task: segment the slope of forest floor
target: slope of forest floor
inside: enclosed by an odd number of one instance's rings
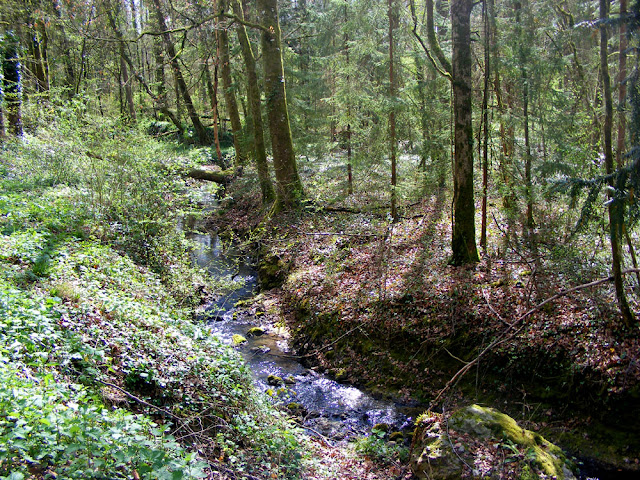
[[[454,388],[447,391],[437,404],[447,408],[480,401],[506,411],[528,428],[542,433],[574,454],[624,469],[640,469],[639,419],[637,413],[640,403],[640,335],[621,326],[610,284],[580,290],[550,302],[522,320],[513,336],[507,326],[543,301],[567,289],[608,276],[594,253],[606,248],[590,238],[564,243],[553,231],[560,219],[551,217],[539,230],[539,243],[533,253],[517,235],[518,228],[494,218],[489,233],[489,246],[478,265],[462,268],[448,267],[450,228],[447,192],[438,189],[403,210],[402,219],[393,225],[381,210],[372,209],[368,193],[331,204],[315,201],[300,215],[264,220],[257,195],[247,193],[248,180],[240,180],[227,193],[235,199],[224,213],[209,220],[212,227],[247,235],[258,247],[263,293],[257,300],[275,323],[286,318],[294,350],[306,363],[339,379],[406,402],[418,401],[427,406],[454,375],[497,337],[506,340],[483,357]],[[315,198],[327,198],[326,187]]]

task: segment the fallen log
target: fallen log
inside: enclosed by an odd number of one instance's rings
[[[186,175],[191,178],[210,181],[217,183],[227,185],[235,176],[241,174],[235,169],[221,170],[213,166],[199,166],[188,171]]]

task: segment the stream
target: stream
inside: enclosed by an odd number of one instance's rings
[[[194,261],[222,284],[232,284],[230,288],[223,289],[213,301],[207,305],[200,317],[209,323],[211,334],[219,338],[224,344],[233,345],[233,335],[244,336],[247,341],[234,347],[240,352],[251,371],[257,388],[271,396],[276,403],[287,405],[290,412],[296,416],[303,427],[313,433],[319,433],[330,441],[339,441],[370,433],[374,425],[387,424],[390,431],[412,431],[414,415],[422,411],[413,406],[401,405],[389,400],[377,399],[361,389],[337,381],[304,366],[295,358],[289,348],[285,331],[262,321],[263,316],[249,314],[235,308],[237,302],[255,296],[258,292],[257,271],[252,267],[251,259],[241,254],[230,245],[224,248],[218,235],[197,232],[198,223],[188,222],[188,229],[183,222],[178,226],[187,231],[187,236],[197,244],[192,253]],[[215,208],[215,199],[207,195],[201,201],[207,211]],[[249,330],[259,326],[265,333],[258,335],[248,335]]]
[[[241,354],[252,373],[256,387],[273,398],[273,402],[287,406],[289,412],[296,417],[303,428],[332,442],[343,441],[370,434],[374,425],[386,424],[390,432],[403,431],[405,440],[410,438],[415,417],[424,410],[418,405],[406,405],[385,399],[377,399],[365,391],[350,385],[341,383],[323,374],[303,366],[290,351],[285,330],[264,321],[264,313],[252,314],[235,306],[238,301],[252,298],[259,293],[257,273],[250,258],[230,245],[225,246],[217,234],[198,232],[198,222],[186,220],[178,225],[196,245],[192,253],[194,262],[207,270],[213,279],[224,285],[215,299],[206,306],[200,317],[209,324],[211,333],[228,345],[234,345],[233,335],[241,335],[247,341],[234,346]],[[600,480],[634,478],[637,472],[625,472],[607,468],[592,459],[583,459],[582,471],[578,478],[582,480]],[[210,213],[218,207],[215,195],[204,193],[197,200]],[[257,335],[248,335],[249,330],[259,326],[264,333]]]

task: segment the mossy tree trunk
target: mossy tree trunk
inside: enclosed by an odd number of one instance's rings
[[[186,109],[195,130],[199,143],[207,146],[210,142],[206,131],[194,106],[186,83],[182,74],[173,42],[165,21],[164,14],[159,0],[153,0],[158,26],[160,30],[166,52],[169,57],[169,61],[176,81],[177,88],[183,100]]]
[[[260,92],[258,81],[255,56],[244,25],[238,22],[236,30],[246,71],[248,106],[249,115],[252,120],[254,153],[256,165],[262,196],[263,204],[268,204],[274,200],[275,194],[269,171],[264,140],[264,130],[262,118]],[[244,19],[244,13],[240,0],[231,0],[234,15],[241,19]]]
[[[454,98],[454,153],[453,176],[454,184],[452,250],[451,264],[457,266],[479,261],[476,243],[473,171],[472,95],[471,82],[472,58],[471,53],[470,18],[473,5],[473,0],[451,0],[452,22],[452,42],[453,46],[452,67],[452,79]]]
[[[299,206],[304,196],[303,186],[298,174],[288,113],[285,82],[281,46],[281,33],[278,15],[277,0],[257,0],[259,12],[259,17],[264,28],[261,35],[266,103],[276,180],[276,209],[294,209]]]

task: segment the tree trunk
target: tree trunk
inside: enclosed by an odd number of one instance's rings
[[[191,178],[205,180],[225,185],[229,183],[238,172],[238,169],[216,170],[202,166],[204,167],[193,168],[187,172],[187,176]]]
[[[135,109],[133,99],[133,92],[128,72],[127,65],[125,58],[125,46],[122,42],[119,47],[120,51],[120,60],[121,82],[121,87],[123,88],[125,95],[127,110],[127,115],[128,119],[135,122],[136,118]]]
[[[396,13],[394,10],[394,4],[393,0],[388,0],[389,44],[389,95],[391,102],[389,114],[389,142],[391,166],[391,216],[394,222],[398,220],[396,187],[397,183],[397,163],[396,155],[397,151],[396,134],[395,102],[397,93],[396,90],[396,81],[394,73],[394,29],[396,21]]]
[[[218,42],[220,53],[220,62],[222,82],[226,108],[229,115],[232,130],[234,147],[236,154],[235,164],[237,166],[245,163],[246,159],[246,154],[244,151],[242,139],[242,125],[235,94],[233,89],[228,34],[227,30],[223,28],[218,33]],[[227,11],[228,7],[228,0],[220,0],[220,7],[223,13]]]
[[[526,214],[526,219],[524,227],[525,233],[532,245],[535,244],[534,235],[533,203],[532,180],[532,161],[529,120],[529,75],[527,67],[527,63],[529,56],[527,49],[527,44],[531,41],[523,27],[522,14],[522,2],[516,1],[514,5],[518,38],[518,42],[520,70],[520,74],[522,85],[524,140],[525,140],[525,195],[527,203]]]
[[[73,63],[71,59],[72,57],[70,53],[71,48],[64,26],[62,19],[62,11],[59,0],[52,0],[53,8],[56,13],[57,23],[57,27],[61,40],[63,52],[68,52],[63,57],[65,76],[65,83],[68,90],[67,94],[71,97],[75,94],[75,83],[76,83]]]
[[[169,118],[176,127],[181,137],[184,135],[184,129],[182,124],[174,113],[170,111],[168,107],[166,85],[166,81],[164,67],[164,59],[162,46],[162,42],[159,38],[154,38],[153,45],[153,50],[155,62],[155,69],[154,73],[156,88],[156,97],[154,100],[159,111],[168,118]]]
[[[283,209],[295,209],[300,205],[304,195],[302,183],[298,174],[288,113],[284,72],[282,60],[281,41],[281,34],[278,15],[277,0],[258,0],[259,16],[264,27],[261,37],[266,101],[270,135],[272,146],[274,166],[276,177],[276,210]]]
[[[259,90],[255,57],[244,25],[238,23],[236,31],[240,45],[247,76],[247,85],[248,107],[249,113],[252,120],[254,152],[256,165],[262,196],[263,205],[274,201],[275,195],[269,172],[264,139],[264,132],[261,109],[260,88]],[[244,19],[244,12],[239,0],[232,0],[232,8],[235,15],[241,19]]]
[[[481,235],[480,244],[482,249],[486,251],[487,241],[487,205],[488,183],[488,141],[489,137],[488,120],[489,81],[491,73],[490,54],[490,48],[491,36],[489,18],[488,5],[484,1],[483,7],[484,45],[484,80],[482,110],[483,136],[482,147],[482,200],[481,223]]]
[[[18,55],[18,42],[14,32],[6,32],[4,39],[4,49],[2,61],[3,73],[3,86],[8,126],[8,133],[12,135],[19,136],[23,134],[21,111],[21,98],[20,93],[21,89],[20,78],[20,63]]]
[[[352,146],[351,137],[352,137],[351,124],[351,103],[347,97],[347,119],[346,136],[347,158],[347,194],[352,196],[353,192]],[[346,67],[348,73],[350,66],[349,43],[349,36],[347,32],[344,33],[344,50]],[[348,0],[345,0],[344,12],[345,14],[345,23],[348,22]],[[346,82],[349,88],[351,88],[350,83],[350,76],[347,72]]]
[[[612,145],[612,135],[613,113],[612,97],[608,64],[608,28],[607,24],[609,7],[609,0],[600,0],[599,4],[600,10],[600,64],[605,111],[603,131],[606,175],[614,172],[614,163]],[[635,322],[634,316],[630,309],[625,294],[623,281],[621,248],[620,244],[624,229],[624,206],[621,199],[612,198],[609,202],[608,208],[610,228],[610,238],[612,253],[612,271],[616,293],[616,297],[623,321],[627,327],[631,327]],[[610,180],[610,186],[615,188],[615,179]]]
[[[155,8],[157,20],[159,28],[162,33],[162,37],[166,53],[169,57],[172,70],[174,74],[178,90],[181,95],[197,136],[199,143],[207,146],[210,142],[206,130],[202,124],[193,104],[188,88],[181,72],[176,52],[171,37],[170,32],[168,31],[160,3],[160,0],[153,0]]]
[[[473,173],[472,91],[471,86],[471,69],[472,65],[470,27],[470,18],[473,5],[473,0],[451,0],[452,22],[452,78],[454,98],[454,155],[453,176],[454,182],[452,252],[451,265],[458,266],[479,261],[475,233],[475,215]]]
[[[626,115],[624,107],[626,100],[626,84],[625,80],[627,75],[626,61],[627,63],[627,55],[626,51],[628,46],[627,35],[627,26],[625,18],[627,14],[627,0],[620,0],[620,17],[624,20],[620,23],[619,44],[619,61],[618,84],[618,129],[616,155],[617,167],[621,168],[625,163],[623,158],[625,151],[626,123]]]
[[[30,48],[34,61],[34,71],[36,79],[36,92],[47,95],[50,87],[49,82],[49,71],[47,57],[48,38],[46,32],[44,24],[40,20],[32,19],[34,25],[31,31],[31,43]]]
[[[214,142],[217,158],[221,161],[222,155],[220,146],[218,125],[219,121],[217,95],[218,77],[217,73],[218,65],[217,67],[218,57],[214,61],[214,78],[212,83],[211,75],[208,64],[208,60],[205,60],[204,68],[204,72],[213,118]]]

